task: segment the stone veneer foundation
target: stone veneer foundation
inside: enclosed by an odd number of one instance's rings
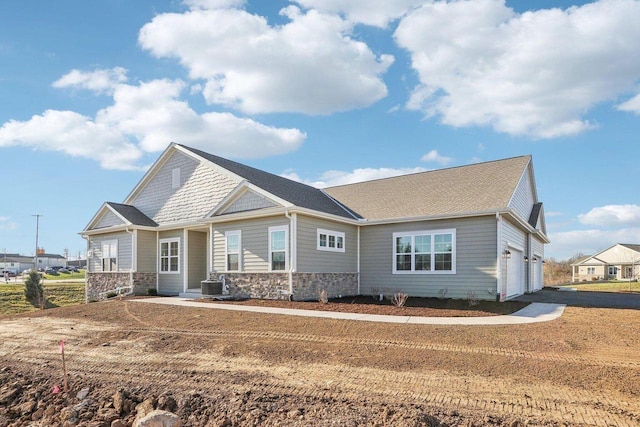
[[[274,272],[262,273],[221,273],[210,273],[210,280],[218,280],[219,275],[224,274],[226,284],[229,288],[229,295],[238,298],[277,299],[289,299],[290,290],[289,283],[289,273],[278,273]],[[293,293],[291,297],[295,300],[317,300],[321,290],[325,290],[329,298],[341,296],[354,296],[358,294],[358,273],[291,273]]]
[[[146,295],[148,288],[156,288],[157,277],[156,273],[142,273],[120,272],[87,272],[85,281],[86,289],[86,302],[99,300],[102,294],[106,292],[112,291],[120,287],[128,286],[132,286],[132,292],[136,295]]]

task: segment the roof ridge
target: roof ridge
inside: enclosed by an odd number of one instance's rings
[[[475,166],[484,165],[492,163],[501,162],[523,158],[532,158],[531,153],[526,155],[514,156],[509,158],[497,159],[481,162],[448,167],[437,169],[428,170],[420,172],[415,172],[387,177],[374,179],[363,181],[327,187],[324,189],[332,189],[360,184],[377,182],[387,180],[397,179],[399,178],[431,173],[449,171],[455,169]]]

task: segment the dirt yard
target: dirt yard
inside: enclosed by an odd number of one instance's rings
[[[515,326],[431,326],[383,324],[166,306],[126,300],[60,308],[26,315],[0,316],[0,426],[130,426],[142,408],[160,408],[179,414],[185,426],[439,426],[563,426],[640,426],[640,310],[566,308],[565,314],[554,322]],[[64,340],[70,391],[65,394],[58,340]],[[63,390],[52,393],[55,385]]]

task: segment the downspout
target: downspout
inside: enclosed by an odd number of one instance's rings
[[[135,238],[136,234],[135,231],[137,230],[130,231],[128,225],[125,229],[125,232],[131,235],[131,245],[132,249],[131,262],[131,267],[129,273],[129,285],[133,294],[134,282],[133,277],[133,273],[136,269],[136,261],[137,256],[136,251],[136,245]]]
[[[357,275],[358,273],[357,280],[357,294],[361,296],[360,285],[361,287],[360,274],[360,234],[361,228],[362,227],[358,226],[357,231]]]
[[[288,276],[289,286],[289,298],[291,299],[293,296],[293,274],[297,268],[297,213],[290,214],[288,208],[285,211],[285,217],[289,218],[290,224],[290,255]]]
[[[86,254],[87,262],[85,277],[85,304],[89,303],[88,298],[88,286],[87,280],[89,276],[86,273],[90,273],[90,269],[89,256],[88,256],[91,245],[90,236],[80,236],[83,238],[87,240],[87,247]]]
[[[501,301],[502,277],[503,264],[502,233],[502,218],[500,214],[496,212],[497,238],[497,264],[496,262],[497,269],[496,273],[497,278],[496,289],[496,301]]]

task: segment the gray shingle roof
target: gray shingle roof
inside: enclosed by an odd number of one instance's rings
[[[525,169],[530,161],[531,155],[413,174],[328,188],[324,189],[328,194],[363,217],[372,220],[381,220],[427,216],[450,215],[506,209]]]
[[[154,227],[159,225],[135,207],[130,205],[123,204],[111,202],[107,202],[107,204],[121,215],[130,222],[134,225]]]
[[[359,217],[332,199],[319,189],[239,163],[210,154],[184,145],[178,144],[178,145],[211,162],[220,166],[245,179],[256,186],[272,194],[297,206],[352,219]]]
[[[620,245],[628,248],[635,251],[640,252],[640,244],[627,244],[621,243]]]

